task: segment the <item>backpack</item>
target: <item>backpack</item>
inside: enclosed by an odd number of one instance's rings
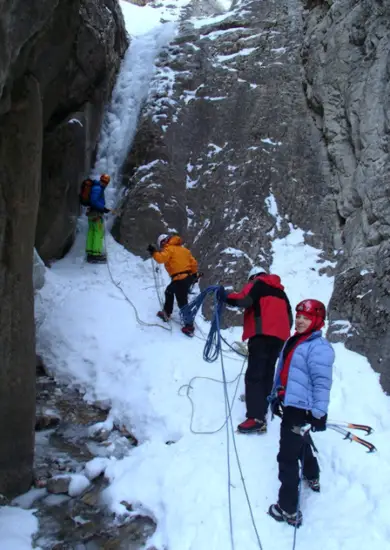
[[[83,180],[80,190],[79,197],[80,204],[83,206],[90,206],[90,196],[92,187],[94,183],[91,179],[87,178],[87,179]]]

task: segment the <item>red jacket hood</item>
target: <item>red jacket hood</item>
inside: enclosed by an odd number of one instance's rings
[[[270,274],[261,274],[254,279],[256,280],[258,279],[271,286],[277,288],[281,290],[284,290],[284,286],[281,284],[281,280],[279,276],[278,275]]]

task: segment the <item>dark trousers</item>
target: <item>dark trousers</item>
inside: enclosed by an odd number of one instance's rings
[[[172,281],[168,286],[165,291],[165,299],[164,310],[168,315],[172,314],[174,303],[174,298],[176,297],[177,302],[179,309],[188,304],[188,294],[191,286],[194,281],[192,276],[185,277],[187,278]]]
[[[259,420],[265,420],[268,408],[268,403],[267,398],[270,394],[272,389],[275,369],[275,364],[281,349],[283,345],[283,341],[275,337],[259,335],[249,339],[248,346],[248,365],[245,376],[245,394],[247,413],[247,418],[255,418]]]
[[[313,453],[310,443],[310,436],[303,437],[297,434],[292,431],[293,427],[302,426],[306,424],[307,411],[292,407],[285,407],[283,410],[283,419],[281,424],[280,439],[280,448],[277,458],[279,465],[279,479],[281,483],[278,502],[282,509],[288,513],[291,514],[296,512],[298,503],[299,481],[299,461],[303,462],[303,476],[308,479],[317,479],[319,476],[319,467],[318,462]]]

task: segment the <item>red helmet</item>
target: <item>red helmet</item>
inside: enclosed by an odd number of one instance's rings
[[[305,314],[311,317],[318,317],[324,321],[326,317],[326,310],[325,305],[321,302],[317,300],[313,299],[305,299],[299,303],[296,307],[296,312],[305,315]]]

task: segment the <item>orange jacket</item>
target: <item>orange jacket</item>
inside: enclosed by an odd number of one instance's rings
[[[182,239],[178,236],[172,236],[169,240],[161,252],[157,251],[153,253],[153,257],[159,264],[164,264],[167,271],[173,280],[179,280],[183,279],[189,275],[197,273],[198,267],[197,262],[188,249],[182,246]]]

